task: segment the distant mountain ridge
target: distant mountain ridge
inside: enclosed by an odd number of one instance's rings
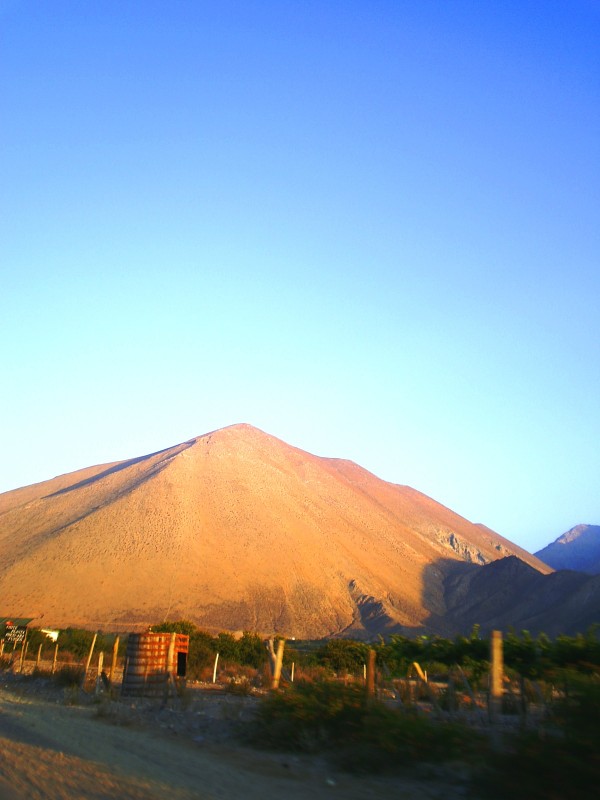
[[[542,630],[558,624],[566,633],[583,618],[598,617],[598,595],[591,586],[587,601],[580,579],[567,585],[534,556],[484,526],[473,523],[412,488],[383,481],[351,461],[311,455],[247,424],[217,430],[149,455],[92,467],[0,495],[0,595],[3,613],[43,617],[44,627],[76,625],[105,630],[135,630],[165,619],[188,619],[209,630],[248,630],[307,638],[337,635],[372,636],[391,632],[452,634],[468,630],[475,620],[484,630],[492,624],[506,626],[534,618]],[[571,618],[562,612],[576,594],[581,606]],[[545,596],[543,608],[536,600]]]
[[[591,575],[600,575],[600,526],[585,524],[580,524],[558,537],[555,541],[536,553],[536,557],[555,569],[565,569],[578,570]]]

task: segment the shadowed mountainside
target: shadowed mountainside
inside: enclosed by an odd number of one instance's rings
[[[552,571],[533,556],[482,525],[475,525],[416,490],[383,481],[350,461],[312,456],[248,425],[234,425],[140,458],[89,468],[0,495],[0,595],[5,613],[43,617],[45,625],[74,625],[110,629],[139,628],[163,619],[187,618],[210,630],[252,630],[311,638],[335,634],[370,635],[385,631],[460,630],[477,614],[478,594],[486,591],[486,565],[512,555],[535,580]],[[453,581],[455,567],[466,567],[470,586],[463,613]],[[492,601],[489,614],[502,612]]]
[[[545,563],[555,569],[561,569],[578,570],[593,575],[600,575],[600,526],[583,524],[574,527],[559,537],[552,543],[536,553],[537,557]]]
[[[511,556],[482,566],[445,560],[427,567],[424,574],[424,584],[439,585],[439,573],[444,574],[442,592],[443,602],[439,607],[431,607],[431,615],[427,623],[427,630],[451,637],[458,631],[466,633],[476,624],[480,625],[482,634],[488,635],[491,630],[513,628],[518,631],[527,630],[534,635],[543,631],[552,636],[584,632],[600,620],[600,576],[591,577],[579,572],[563,570],[544,575],[516,557]]]

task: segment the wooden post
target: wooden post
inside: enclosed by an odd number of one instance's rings
[[[171,633],[168,650],[167,661],[167,672],[171,675],[177,671],[173,669],[175,659],[176,633]]]
[[[27,635],[26,633],[24,638],[21,650],[19,672],[22,672],[23,670],[29,644],[27,640]]]
[[[4,653],[5,642],[3,638],[0,642],[0,657],[2,657]]]
[[[376,652],[373,648],[370,648],[368,652],[368,658],[366,668],[366,693],[369,698],[373,698],[375,694],[375,674]]]
[[[216,683],[217,669],[218,662],[219,658],[219,653],[217,652],[214,663],[213,674],[212,683],[214,684]]]
[[[97,638],[97,633],[94,633],[92,641],[86,663],[84,673],[82,679],[82,687],[85,687],[85,685],[90,667],[92,657],[95,645]]]
[[[112,686],[114,678],[114,674],[117,662],[118,654],[118,650],[120,637],[117,635],[114,642],[113,649],[111,665],[109,675],[109,684]]]
[[[295,666],[295,662],[292,662],[291,669],[291,680],[292,684],[294,682]]]
[[[275,661],[272,683],[271,684],[271,689],[277,689],[279,686],[281,675],[282,666],[285,643],[285,639],[279,639]]]
[[[495,630],[491,632],[490,647],[490,659],[491,663],[490,680],[490,694],[489,705],[490,717],[493,718],[501,712],[502,708],[503,686],[503,644],[501,631]]]
[[[274,640],[271,638],[269,638],[266,643],[269,659],[269,663],[271,671],[271,677],[273,676],[275,668],[276,655],[274,649]]]
[[[37,656],[36,661],[36,669],[38,669],[38,671],[40,667],[41,655],[43,644],[41,643],[38,648]]]
[[[52,668],[52,673],[53,675],[56,669],[57,659],[59,647],[58,643],[56,643],[55,646],[53,661]]]
[[[428,682],[427,673],[421,667],[418,662],[413,662],[412,667],[421,681],[425,684],[429,683]]]
[[[170,691],[173,690],[176,697],[175,684],[175,677],[176,669],[174,672],[173,668],[175,657],[176,633],[171,633],[167,658],[166,682],[165,700],[167,699]]]
[[[94,633],[92,641],[85,666],[86,675],[89,670],[94,649],[98,634]]]
[[[100,691],[102,683],[102,679],[101,677],[103,669],[104,653],[103,651],[100,651],[98,655],[98,664],[96,681],[95,686],[95,694],[98,695]]]

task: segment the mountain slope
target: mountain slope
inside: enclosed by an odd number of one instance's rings
[[[578,572],[562,570],[545,576],[516,557],[511,556],[477,568],[464,564],[453,564],[444,585],[444,593],[446,604],[443,623],[449,633],[456,630],[469,630],[475,624],[481,625],[482,632],[511,627],[518,631],[527,630],[534,634],[542,631],[553,636],[587,631],[592,624],[600,621],[600,577],[591,577]]]
[[[312,456],[248,425],[235,425],[143,457],[90,468],[0,495],[0,595],[5,612],[44,616],[45,624],[90,626],[108,629],[141,627],[166,618],[188,618],[205,627],[230,630],[245,629],[303,637],[318,637],[342,632],[365,633],[431,628],[446,610],[444,581],[455,564],[483,565],[509,555],[517,555],[537,574],[551,571],[537,559],[483,526],[475,525],[413,489],[387,483],[351,462]]]
[[[551,544],[536,553],[537,558],[555,569],[564,569],[577,570],[594,575],[600,574],[600,526],[582,524],[574,527],[559,537]]]

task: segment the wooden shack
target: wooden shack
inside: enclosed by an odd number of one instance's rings
[[[177,684],[185,678],[189,645],[189,636],[183,634],[146,632],[148,633],[130,633],[128,639],[122,685],[122,694],[130,696],[145,696],[149,697],[164,696],[176,690]]]

